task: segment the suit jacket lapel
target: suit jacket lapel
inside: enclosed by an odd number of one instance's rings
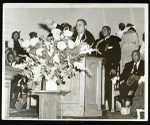
[[[134,68],[134,61],[132,61],[132,64],[130,70],[131,75],[134,71],[133,72]]]
[[[139,73],[140,70],[142,61],[140,59],[140,62],[137,70]]]
[[[84,43],[86,40],[86,35],[84,33],[81,39]]]

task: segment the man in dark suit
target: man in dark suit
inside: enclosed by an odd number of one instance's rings
[[[111,96],[112,90],[111,79],[115,74],[116,76],[117,70],[118,65],[119,67],[119,63],[121,56],[121,52],[119,42],[120,40],[121,39],[115,36],[111,36],[110,33],[111,35],[111,28],[108,26],[103,26],[102,29],[102,31],[104,38],[100,40],[96,46],[97,50],[102,54],[100,56],[104,57],[105,71],[105,97],[107,101],[108,99],[108,105],[110,110],[111,108]]]
[[[74,40],[76,44],[77,45],[82,42],[85,42],[91,46],[94,45],[95,40],[93,35],[87,30],[87,22],[86,21],[82,19],[78,19],[76,25],[76,29],[72,37],[73,38],[73,42]]]
[[[120,93],[120,99],[122,107],[126,107],[125,106],[127,100],[128,94],[130,90],[134,90],[133,91],[135,94],[136,89],[137,90],[138,85],[138,81],[142,75],[143,77],[144,75],[144,61],[142,60],[140,60],[140,52],[138,50],[134,50],[132,53],[132,61],[128,63],[125,64],[125,67],[122,74],[118,77],[119,81],[123,81],[124,79],[124,82],[120,85],[119,89]],[[134,95],[133,93],[133,97]]]

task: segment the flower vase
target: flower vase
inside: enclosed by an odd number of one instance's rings
[[[47,80],[46,83],[45,90],[58,90],[57,83],[56,85],[55,81],[51,80]]]
[[[66,89],[65,84],[62,84],[58,85],[58,90],[65,90]]]

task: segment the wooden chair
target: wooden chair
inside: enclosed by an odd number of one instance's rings
[[[119,88],[119,87],[121,83],[122,82],[118,82],[114,80],[112,80],[112,104],[111,108],[112,106],[111,112],[114,112],[115,111],[116,103],[116,97],[120,95]],[[120,66],[119,64],[117,71],[117,75],[120,75]],[[129,91],[128,96],[129,96],[133,95],[133,91]]]
[[[141,109],[136,109],[137,111],[137,119],[141,119],[141,117],[140,113],[143,113],[141,112],[145,113],[145,110]]]
[[[116,104],[115,106],[116,102],[116,97],[120,95],[119,89],[120,83],[115,83],[117,82],[112,81],[112,104],[111,108],[112,106],[111,112],[114,112],[115,110],[115,108]],[[133,90],[129,91],[128,96],[132,96],[133,95],[133,91],[131,91]]]

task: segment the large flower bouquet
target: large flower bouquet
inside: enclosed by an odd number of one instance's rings
[[[70,30],[62,31],[58,29],[53,29],[52,32],[53,36],[51,40],[47,40],[47,39],[43,37],[37,38],[36,37],[29,40],[25,40],[22,45],[23,48],[29,53],[30,57],[26,56],[26,58],[24,62],[23,63],[24,67],[23,70],[22,75],[26,76],[29,80],[28,81],[28,87],[32,89],[35,89],[38,84],[39,86],[42,82],[43,77],[47,82],[52,82],[52,81],[59,85],[65,83],[66,79],[70,78],[74,76],[76,71],[83,71],[87,73],[90,77],[92,75],[90,71],[84,65],[81,61],[87,54],[91,54],[91,52],[96,51],[90,47],[87,43],[83,41],[78,45],[75,44],[71,39],[73,33]]]

